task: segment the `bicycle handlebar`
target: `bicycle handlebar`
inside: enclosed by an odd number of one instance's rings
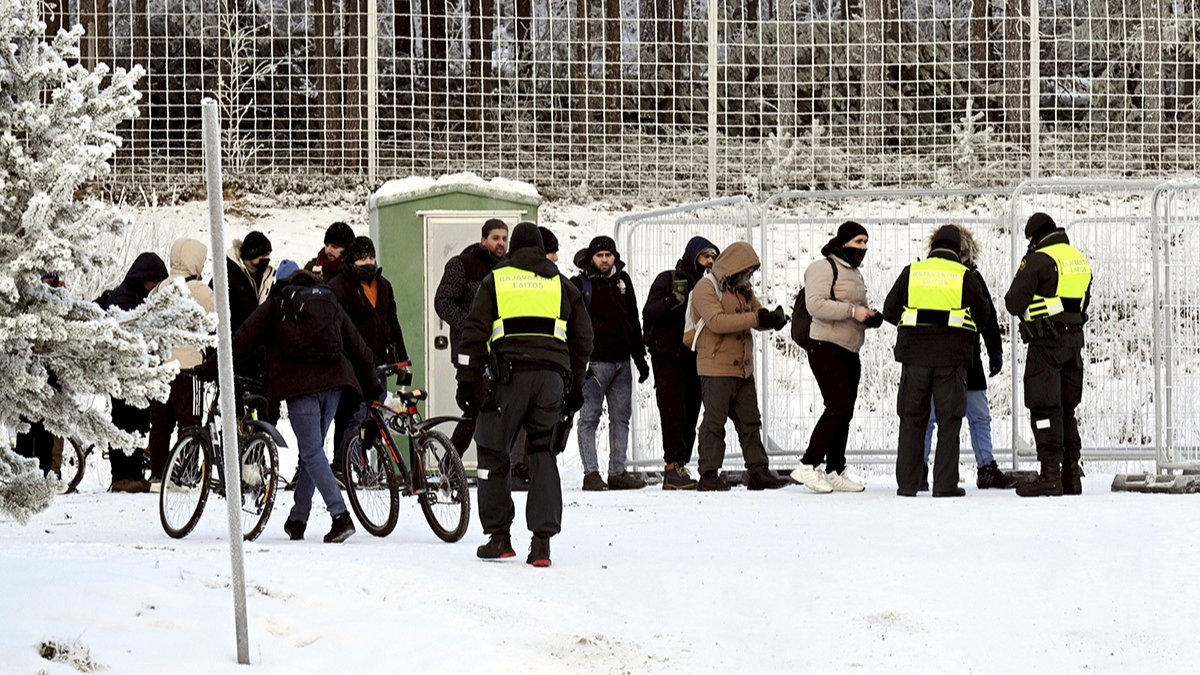
[[[411,384],[412,380],[411,363],[407,361],[382,365],[376,367],[375,371],[378,377],[382,379],[392,375],[396,375],[398,379],[398,384],[405,386]]]

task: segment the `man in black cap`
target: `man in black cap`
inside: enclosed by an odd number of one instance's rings
[[[242,240],[235,239],[227,253],[227,260],[231,330],[235,332],[254,310],[267,299],[275,280],[275,268],[270,264],[272,249],[271,241],[260,231],[252,231]]]
[[[557,238],[551,230],[543,226],[538,226],[538,229],[543,239],[544,250],[547,258],[557,264],[558,260],[559,243]]]
[[[525,222],[514,228],[511,256],[484,278],[463,327],[457,375],[459,384],[456,398],[464,411],[479,411],[474,438],[478,449],[478,494],[480,521],[490,541],[476,549],[478,558],[490,560],[514,557],[509,529],[515,516],[509,481],[509,458],[520,429],[527,434],[530,483],[526,507],[527,526],[533,534],[527,563],[540,567],[550,566],[549,538],[561,531],[562,497],[556,455],[555,431],[565,414],[576,412],[582,404],[582,390],[592,343],[592,327],[580,293],[560,275],[556,266],[546,258],[538,227]]]
[[[1036,213],[1027,220],[1025,232],[1029,248],[1005,296],[1006,309],[1020,320],[1020,336],[1028,346],[1024,377],[1024,397],[1035,439],[1040,467],[1039,478],[1017,485],[1019,496],[1055,496],[1081,494],[1081,471],[1079,465],[1081,445],[1075,411],[1081,401],[1083,385],[1083,362],[1081,354],[1092,280],[1091,266],[1086,256],[1070,245],[1066,232],[1046,213]]]
[[[898,327],[894,357],[903,365],[897,408],[900,419],[896,473],[899,496],[916,497],[923,472],[924,433],[929,419],[931,396],[937,411],[938,441],[934,467],[933,497],[961,497],[966,491],[958,487],[959,433],[966,410],[966,376],[973,357],[978,325],[990,321],[990,304],[977,279],[960,260],[961,235],[957,226],[947,225],[939,229],[933,237],[929,256],[906,267],[897,279],[885,301],[882,318]]]
[[[645,481],[626,470],[630,420],[632,413],[632,364],[637,366],[639,382],[645,382],[650,374],[643,341],[637,301],[630,277],[611,237],[597,236],[574,256],[574,263],[583,272],[570,280],[581,292],[594,329],[595,339],[578,427],[578,441],[584,472],[583,490],[638,489],[645,487]],[[609,460],[607,484],[600,474],[596,443],[596,432],[606,400],[609,414]]]
[[[324,238],[324,245],[315,258],[311,260],[306,264],[304,269],[320,276],[324,282],[328,284],[344,269],[343,252],[355,238],[354,233],[348,224],[340,221],[332,223],[327,229]]]
[[[443,274],[435,294],[435,312],[449,327],[452,362],[457,366],[463,325],[471,309],[473,300],[482,281],[505,256],[508,243],[508,225],[502,220],[493,218],[486,221],[482,227],[480,243],[470,245],[459,254],[446,262]],[[473,411],[463,410],[464,421],[459,423],[452,433],[451,440],[460,455],[466,452],[470,445],[475,426],[475,416]]]

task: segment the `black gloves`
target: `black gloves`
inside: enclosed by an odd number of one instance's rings
[[[638,371],[638,384],[643,383],[650,377],[650,369],[644,358],[635,361],[635,364]]]
[[[582,387],[575,386],[571,388],[566,395],[564,399],[564,413],[570,415],[576,413],[582,408],[584,399]]]
[[[663,299],[664,305],[667,310],[673,310],[685,304],[686,300],[685,294],[674,291]]]
[[[989,354],[989,377],[994,377],[1001,371],[1003,364],[1003,358],[1001,353],[997,352]]]
[[[881,326],[884,320],[881,312],[874,311],[874,313],[866,318],[863,323],[867,328],[877,328]]]
[[[479,401],[476,395],[475,386],[472,382],[460,381],[457,383],[456,396],[456,402],[462,411],[469,416],[478,411]]]
[[[761,329],[771,329],[778,330],[785,326],[788,320],[782,307],[778,305],[773,311],[769,311],[764,308],[758,309],[758,324]]]

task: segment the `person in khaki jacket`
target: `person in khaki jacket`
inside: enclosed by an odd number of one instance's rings
[[[748,488],[754,490],[782,488],[788,483],[769,470],[766,452],[760,436],[761,420],[753,374],[753,330],[781,329],[788,322],[781,306],[770,312],[761,306],[752,289],[751,277],[761,264],[751,245],[744,242],[734,242],[720,255],[692,292],[692,317],[696,327],[694,334],[684,333],[686,343],[695,347],[704,411],[698,434],[699,466],[701,477],[697,487],[698,491],[726,491],[730,488],[718,475],[725,456],[725,427],[727,418],[734,422],[748,474]]]
[[[809,444],[800,464],[791,474],[793,480],[818,493],[863,491],[865,486],[845,475],[847,442],[861,375],[860,349],[864,343],[866,327],[878,328],[883,316],[868,306],[866,286],[859,268],[867,252],[868,234],[863,225],[848,220],[840,226],[836,235],[821,250],[822,258],[812,263],[804,274],[805,305],[812,318],[810,333],[813,346],[808,353],[808,363],[822,394],[824,411],[811,433]]]

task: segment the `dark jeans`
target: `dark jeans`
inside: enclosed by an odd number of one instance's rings
[[[39,463],[39,468],[44,474],[53,471],[53,452],[55,437],[48,432],[42,422],[30,422],[30,430],[26,433],[18,433],[16,441],[15,450],[18,455],[29,458],[36,458]]]
[[[959,436],[963,417],[966,411],[966,366],[952,366],[934,367],[904,364],[898,394],[897,410],[900,420],[896,474],[899,489],[916,492],[924,472],[924,435],[929,421],[931,399],[936,403],[938,440],[933,473],[933,487],[935,491],[951,491],[957,488],[960,445]]]
[[[363,403],[362,396],[352,388],[341,389],[341,394],[335,415],[333,427],[334,431],[334,443],[333,466],[340,469],[344,467],[345,451],[344,441],[346,432],[357,424],[357,419],[362,419],[359,415]]]
[[[201,424],[202,386],[192,375],[180,374],[173,380],[169,398],[167,402],[152,401],[150,408],[150,428],[148,446],[151,474],[152,479],[161,479],[169,451],[172,434],[177,424],[181,429]]]
[[[818,341],[815,347],[808,355],[808,362],[821,392],[824,403],[824,410],[813,430],[802,463],[815,467],[825,463],[826,471],[842,473],[846,466],[846,450],[850,424],[852,420],[861,376],[861,363],[859,354],[828,342]]]
[[[1075,411],[1081,401],[1083,388],[1082,333],[1075,333],[1048,340],[1029,343],[1024,375],[1024,395],[1036,444],[1039,461],[1073,464],[1079,460],[1081,445]]]
[[[145,451],[138,447],[128,454],[123,450],[112,448],[109,453],[112,481],[144,479]],[[150,412],[148,408],[137,408],[117,399],[112,399],[112,418],[114,425],[126,432],[137,434],[147,434],[150,426]]]
[[[659,412],[664,453],[664,464],[687,464],[691,459],[697,433],[697,424],[701,408],[701,387],[696,368],[696,355],[689,350],[680,356],[652,355],[656,400]]]
[[[556,454],[550,451],[551,433],[561,418],[564,384],[562,375],[546,370],[514,372],[510,381],[498,384],[494,395],[499,406],[480,412],[475,437],[478,454],[478,488],[479,516],[485,535],[508,532],[515,517],[515,507],[511,497],[510,472],[510,456],[516,444],[518,431],[524,430],[528,445],[525,463],[531,476],[526,505],[527,528],[540,537],[550,537],[560,532],[563,506]]]
[[[726,449],[725,426],[727,420],[732,420],[738,435],[745,466],[748,471],[765,470],[768,466],[768,459],[760,436],[761,426],[761,417],[753,378],[700,376],[704,412],[698,434],[699,469],[701,474],[719,471],[723,464]]]

